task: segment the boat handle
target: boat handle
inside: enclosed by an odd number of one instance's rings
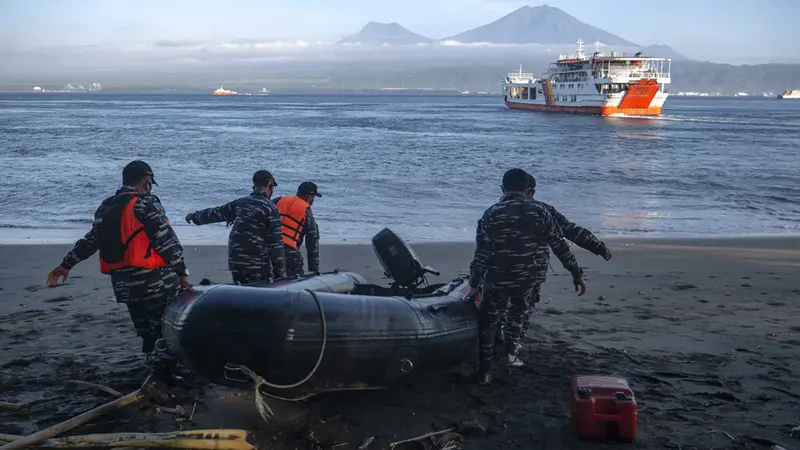
[[[401,361],[401,365],[400,369],[402,373],[406,373],[406,374],[412,371],[414,367],[414,364],[408,359],[404,359],[402,360]]]
[[[447,305],[430,305],[426,308],[433,313],[437,313],[447,308]]]

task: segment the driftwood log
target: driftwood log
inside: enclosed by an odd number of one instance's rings
[[[35,448],[40,449],[104,448],[167,448],[213,450],[254,450],[253,446],[247,442],[247,431],[234,429],[210,429],[163,433],[116,433],[87,435],[50,439],[34,444]],[[20,436],[0,434],[0,442],[16,442],[25,438]]]

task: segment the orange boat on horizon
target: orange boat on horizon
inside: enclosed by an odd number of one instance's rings
[[[222,86],[216,90],[212,92],[212,95],[238,95],[238,92],[234,91],[227,90]]]

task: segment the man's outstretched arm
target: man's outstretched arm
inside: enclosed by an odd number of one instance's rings
[[[583,272],[569,246],[560,228],[556,224],[551,214],[545,209],[543,209],[542,224],[542,232],[553,252],[561,262],[564,268],[572,274],[574,283],[576,287],[581,286],[580,296],[585,292],[585,282],[583,279]]]
[[[570,221],[553,206],[542,202],[538,202],[547,209],[555,222],[561,229],[565,238],[573,242],[580,247],[596,255],[602,256],[607,260],[611,258],[611,253],[607,246],[595,236],[592,232],[585,228],[581,227]]]
[[[187,214],[186,218],[187,222],[191,222],[197,225],[202,225],[226,221],[228,223],[232,222],[235,218],[235,200],[226,204],[216,207],[209,208],[197,211]]]

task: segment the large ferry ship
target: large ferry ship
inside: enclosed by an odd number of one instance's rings
[[[780,99],[800,99],[800,89],[786,89],[783,93],[778,95],[777,98]]]
[[[511,109],[607,115],[659,115],[667,98],[666,86],[670,83],[671,59],[667,58],[641,56],[641,51],[630,57],[618,56],[613,50],[609,55],[597,51],[589,57],[584,54],[582,41],[578,40],[575,55],[560,55],[558,60],[550,65],[547,71],[538,79],[531,73],[523,73],[521,67],[519,73],[509,73],[503,83],[504,102]]]
[[[216,90],[211,93],[214,95],[237,95],[239,94],[235,91],[227,90],[222,87],[224,86],[222,86]]]

